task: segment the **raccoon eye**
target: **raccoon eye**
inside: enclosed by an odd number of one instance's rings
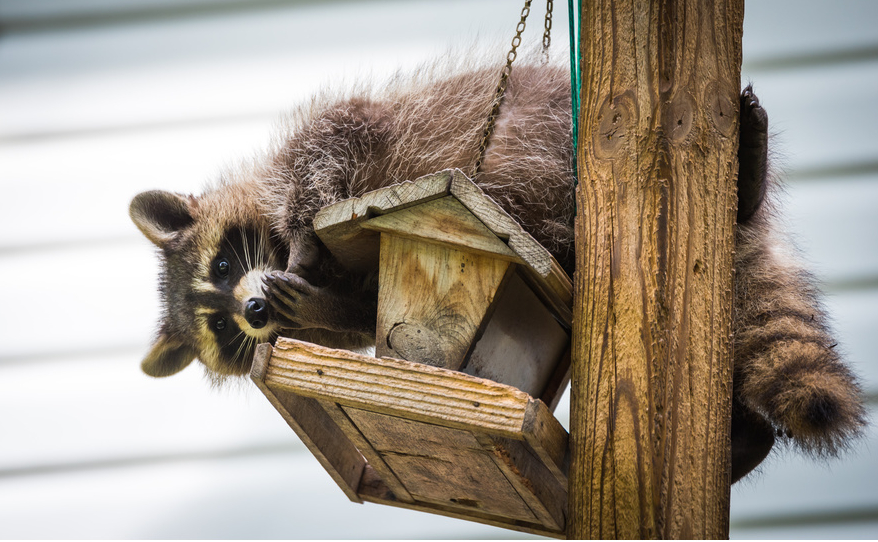
[[[224,318],[219,318],[214,324],[214,328],[218,331],[223,331],[226,327],[226,319]]]
[[[215,264],[215,272],[220,278],[224,278],[228,277],[230,270],[230,265],[227,259],[223,258],[218,260]]]

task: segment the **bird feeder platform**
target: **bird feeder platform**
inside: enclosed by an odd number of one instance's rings
[[[258,347],[250,376],[352,501],[381,503],[456,517],[527,532],[564,538],[567,500],[568,434],[551,413],[569,379],[572,282],[551,255],[459,170],[449,170],[387,187],[324,208],[313,221],[316,233],[341,264],[355,272],[379,272],[378,313],[375,357],[283,338]]]

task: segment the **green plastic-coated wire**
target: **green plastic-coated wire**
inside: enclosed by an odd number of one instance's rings
[[[573,161],[574,187],[578,184],[577,169],[578,126],[579,106],[579,93],[581,86],[579,47],[576,31],[576,23],[579,19],[580,11],[580,0],[576,0],[574,9],[574,0],[568,0],[570,47],[571,91],[572,125]]]

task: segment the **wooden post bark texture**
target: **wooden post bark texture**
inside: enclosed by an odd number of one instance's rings
[[[581,18],[582,89],[578,156],[576,301],[574,323],[569,538],[727,538],[730,479],[729,429],[732,373],[731,342],[734,231],[743,0],[590,0],[583,4]]]

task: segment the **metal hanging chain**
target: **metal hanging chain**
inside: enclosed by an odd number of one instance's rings
[[[551,43],[552,14],[553,8],[553,0],[547,0],[544,30],[542,45],[542,63],[547,64],[549,60],[549,50]]]
[[[473,170],[472,178],[475,179],[481,167],[490,138],[493,134],[496,122],[511,72],[513,62],[517,55],[517,49],[521,42],[521,36],[526,26],[526,19],[530,12],[532,0],[526,0],[521,12],[521,18],[516,28],[516,33],[511,43],[511,48],[507,55],[507,61],[501,71],[500,80],[496,88],[492,104],[492,108],[486,123]],[[553,5],[553,0],[547,0],[547,11],[545,21],[545,29],[543,37],[543,45],[544,63],[548,60],[548,48],[551,42],[551,17]]]
[[[511,66],[517,55],[517,48],[521,42],[521,35],[525,28],[526,24],[526,19],[529,14],[532,0],[526,0],[521,12],[521,18],[516,28],[516,34],[512,40],[510,52],[507,55],[507,62],[501,71],[500,80],[494,94],[491,111],[488,117],[483,133],[472,175],[474,180],[477,175],[481,167],[485,152],[494,129],[496,121],[506,88],[508,84],[508,79],[511,72]]]

